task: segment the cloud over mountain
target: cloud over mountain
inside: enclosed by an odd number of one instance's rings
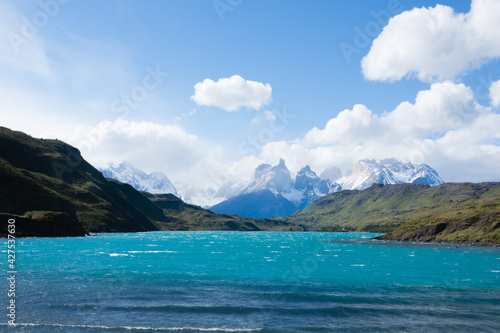
[[[298,172],[305,160],[313,168],[320,171],[333,166],[338,166],[345,170],[349,170],[353,160],[395,157],[405,160],[424,162],[434,166],[446,181],[485,180],[498,179],[498,165],[500,161],[499,147],[495,140],[500,139],[500,115],[477,103],[473,91],[466,85],[447,82],[432,84],[429,90],[419,91],[413,103],[406,101],[399,104],[394,110],[380,114],[375,114],[363,104],[357,104],[351,109],[344,110],[327,122],[324,128],[313,128],[302,138],[294,140],[270,142],[264,146],[260,155],[263,160],[272,161],[275,155],[286,159],[292,172]],[[480,160],[481,168],[476,167]]]

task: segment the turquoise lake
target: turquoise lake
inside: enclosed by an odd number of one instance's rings
[[[277,232],[150,232],[146,233],[101,234],[82,238],[34,238],[17,240],[16,327],[7,326],[8,282],[3,282],[2,301],[5,314],[0,327],[0,331],[11,332],[340,332],[500,332],[500,248],[476,247],[464,245],[422,244],[374,241],[370,239],[378,234],[353,233]],[[2,281],[6,281],[7,261],[7,244],[4,239],[3,259]]]

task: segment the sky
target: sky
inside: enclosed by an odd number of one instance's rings
[[[14,1],[0,1],[0,125],[41,138],[59,138],[79,148],[84,158],[97,167],[105,167],[110,163],[127,162],[147,172],[162,171],[177,185],[190,184],[203,188],[217,188],[229,180],[248,179],[260,163],[276,164],[282,157],[293,175],[307,164],[318,174],[329,167],[339,167],[346,175],[357,160],[393,157],[430,164],[446,182],[500,181],[500,0],[444,1],[385,0],[381,1],[354,0],[330,1],[199,0],[137,1],[60,0]]]

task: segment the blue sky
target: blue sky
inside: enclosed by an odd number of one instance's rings
[[[500,181],[499,163],[500,159],[497,93],[492,84],[500,79],[498,23],[490,20],[500,15],[498,0],[473,0],[473,14],[470,1],[261,1],[256,0],[152,1],[118,1],[42,0],[38,1],[4,1],[0,6],[0,46],[4,51],[0,58],[0,112],[2,125],[40,137],[58,137],[80,148],[85,158],[97,166],[125,160],[146,171],[163,171],[175,182],[193,182],[203,187],[217,187],[221,183],[212,175],[220,173],[223,179],[247,178],[258,163],[276,163],[282,156],[293,173],[308,163],[318,174],[328,167],[339,166],[345,174],[357,159],[393,157],[429,163],[448,181]],[[234,96],[239,96],[233,110],[226,110]],[[284,122],[279,118],[282,113],[290,115]],[[200,86],[199,96],[194,94],[197,82]]]

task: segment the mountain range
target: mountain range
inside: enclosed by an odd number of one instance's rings
[[[235,214],[250,218],[265,218],[290,215],[296,211],[304,209],[317,200],[325,195],[343,190],[362,190],[368,188],[374,184],[385,184],[419,183],[434,186],[444,183],[436,171],[426,164],[415,162],[407,162],[391,158],[378,161],[374,160],[361,160],[355,163],[350,174],[343,178],[339,168],[333,167],[326,169],[319,176],[307,165],[300,170],[293,178],[282,158],[277,165],[261,164],[255,170],[249,184],[242,181],[228,181],[216,190],[190,186],[181,182],[179,183],[183,199],[190,203],[195,203],[211,209],[215,212]],[[109,164],[107,169],[101,169],[103,175],[131,185],[138,190],[159,194],[171,193],[178,196],[178,190],[163,173],[159,172],[148,174],[126,163]]]
[[[83,236],[90,232],[127,232],[169,230],[229,230],[248,231],[271,230],[295,230],[390,232],[381,239],[416,241],[462,242],[489,245],[500,245],[500,183],[447,183],[437,186],[430,186],[421,182],[438,181],[439,177],[424,165],[394,161],[362,162],[360,166],[369,166],[375,176],[366,179],[400,182],[408,178],[415,183],[386,185],[376,184],[362,190],[344,190],[331,193],[320,198],[303,210],[288,216],[270,219],[252,219],[231,214],[214,212],[185,202],[172,194],[155,194],[138,191],[130,185],[108,178],[84,160],[77,149],[59,140],[36,139],[23,133],[0,127],[0,236],[7,237],[9,219],[15,219],[16,237],[31,236]],[[326,191],[325,182],[330,192],[336,183],[318,176],[307,167],[303,168],[293,182],[283,160],[275,166],[265,165],[259,167],[252,181],[238,198],[251,198],[264,215],[269,200],[278,200],[286,212],[293,199],[296,204],[307,202],[311,196],[320,195]],[[355,168],[353,174],[371,174],[365,167]],[[334,176],[339,173],[333,168],[321,174]],[[241,200],[242,206],[251,208],[249,204]]]
[[[392,158],[378,161],[372,160],[362,160],[355,163],[352,173],[348,176],[337,178],[340,174],[337,169],[333,168],[326,170],[322,173],[327,179],[320,177],[307,165],[301,169],[293,180],[284,160],[282,158],[277,165],[262,164],[255,169],[251,183],[237,195],[209,208],[216,212],[230,213],[253,218],[265,218],[290,215],[299,210],[305,209],[314,202],[325,195],[343,190],[362,190],[368,188],[374,184],[400,184],[407,183],[426,184],[432,186],[441,185],[443,181],[434,169],[425,164],[417,162],[407,162]]]

